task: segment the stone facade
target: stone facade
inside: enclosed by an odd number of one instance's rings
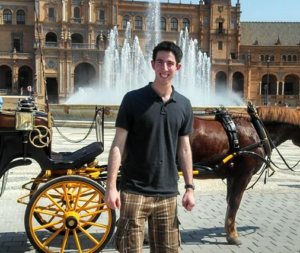
[[[88,86],[101,77],[105,50],[110,40],[109,31],[117,25],[120,43],[123,39],[125,34],[125,26],[127,19],[132,22],[132,37],[138,35],[141,47],[145,50],[146,41],[145,34],[149,2],[132,1],[102,0],[2,0],[0,7],[0,92],[4,95],[16,95],[22,92],[26,95],[26,87],[33,86],[40,102],[44,102],[46,81],[48,97],[51,103],[62,103],[79,88],[79,84]],[[223,86],[234,91],[245,100],[250,100],[258,105],[263,103],[274,104],[287,104],[291,106],[298,106],[300,91],[299,87],[300,73],[299,68],[300,38],[296,36],[300,31],[300,23],[286,23],[240,22],[241,12],[241,6],[239,2],[233,7],[230,0],[200,0],[199,4],[161,3],[161,12],[162,36],[163,40],[177,41],[180,31],[186,27],[189,29],[190,38],[197,39],[201,50],[211,57],[212,67],[212,89],[215,93]]]

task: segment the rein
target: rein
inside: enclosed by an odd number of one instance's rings
[[[248,111],[251,116],[254,120],[258,121],[262,128],[267,138],[268,144],[271,150],[273,147],[277,152],[282,160],[289,170],[295,172],[294,168],[299,164],[300,160],[293,166],[291,168],[277,147],[274,143],[270,135],[263,122],[258,115],[256,109],[252,103],[249,103],[248,106]],[[282,170],[286,170],[282,168],[281,168],[274,163],[271,159],[271,157],[272,156],[268,155],[268,158],[270,162],[271,163],[277,168]]]

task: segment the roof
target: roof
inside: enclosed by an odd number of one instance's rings
[[[258,46],[273,46],[280,42],[276,45],[287,46],[295,46],[299,45],[300,39],[300,22],[241,22],[241,45],[255,45],[256,39]]]

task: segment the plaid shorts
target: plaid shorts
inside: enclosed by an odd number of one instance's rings
[[[151,253],[178,253],[180,244],[179,227],[179,221],[177,215],[177,197],[151,197],[133,194],[126,192],[121,192],[121,204],[120,217],[117,223],[117,229],[114,241],[114,246],[120,253],[142,253],[144,234],[145,222],[148,218],[149,240]]]

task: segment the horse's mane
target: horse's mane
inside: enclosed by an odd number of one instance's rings
[[[272,106],[262,106],[256,109],[260,118],[263,122],[272,122],[283,123],[287,123],[299,126],[300,124],[300,110],[286,107]]]

